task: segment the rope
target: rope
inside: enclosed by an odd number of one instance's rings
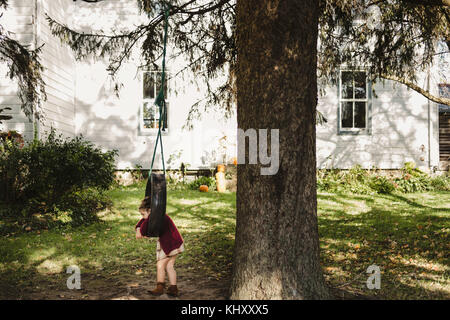
[[[168,27],[168,23],[169,11],[170,7],[168,5],[164,13],[164,19],[165,23],[164,28],[164,40],[162,65],[161,86],[158,94],[155,100],[155,105],[159,106],[159,116],[158,133],[155,144],[151,166],[150,173],[151,177],[152,172],[158,144],[158,142],[160,143],[161,155],[162,162],[164,174],[166,173],[163,148],[162,135],[162,128],[166,127],[167,123],[166,115],[167,115],[166,105],[164,93],[164,85],[166,81],[166,69],[165,64],[167,44]]]

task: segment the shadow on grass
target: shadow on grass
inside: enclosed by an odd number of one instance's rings
[[[12,237],[0,239],[0,298],[5,299],[40,298],[44,299],[59,298],[61,291],[65,297],[76,294],[66,288],[66,280],[71,275],[64,273],[69,265],[78,265],[82,273],[82,281],[85,291],[81,290],[75,297],[81,298],[84,293],[104,299],[124,292],[130,282],[136,281],[153,285],[155,274],[155,239],[136,241],[134,227],[140,216],[137,209],[143,194],[142,186],[116,191],[112,191],[115,205],[112,213],[106,214],[101,223],[65,230],[52,230],[39,233],[33,232]],[[235,199],[234,194],[200,194],[194,191],[171,191],[168,195],[168,213],[173,219],[185,239],[186,251],[177,258],[177,268],[180,282],[184,279],[193,279],[201,275],[201,280],[214,281],[220,286],[228,286],[231,269],[232,249],[234,243]],[[190,206],[185,204],[190,202],[196,202]],[[196,297],[192,291],[192,297]]]
[[[448,249],[449,211],[446,207],[450,199],[449,194],[385,195],[368,196],[341,194],[320,194],[318,196],[318,214],[322,264],[326,278],[338,298],[449,299],[449,262]],[[111,191],[114,202],[113,211],[102,215],[102,223],[65,230],[52,230],[38,234],[34,232],[6,238],[0,238],[0,299],[98,298],[107,299],[123,295],[133,286],[144,292],[144,287],[153,285],[155,276],[155,239],[135,241],[134,226],[140,217],[137,209],[142,198],[144,186],[139,185]],[[191,297],[198,297],[195,292],[199,287],[218,286],[224,290],[229,285],[234,241],[236,199],[234,194],[202,193],[190,190],[169,190],[167,210],[185,239],[186,251],[177,258],[177,269],[180,281],[189,292],[188,284],[192,282]],[[65,271],[68,265],[78,265],[82,272],[82,290],[75,294],[67,289],[66,281],[69,276]],[[370,290],[366,289],[367,267],[373,264],[381,266],[381,290]],[[203,297],[215,298],[205,294]]]
[[[450,298],[448,247],[449,209],[439,206],[426,206],[400,195],[362,196],[343,194],[318,194],[319,210],[319,231],[322,250],[321,257],[327,279],[335,286],[348,282],[350,287],[364,293],[382,298],[397,299],[446,299]],[[382,290],[367,290],[366,281],[369,275],[365,273],[368,267],[373,264],[378,265],[382,273]],[[436,194],[434,202],[439,204],[439,194]],[[442,203],[444,206],[449,199],[447,194]],[[413,195],[417,200],[421,195]]]

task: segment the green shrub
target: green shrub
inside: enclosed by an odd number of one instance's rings
[[[112,200],[106,195],[104,191],[92,188],[82,190],[70,193],[66,195],[61,199],[61,203],[58,207],[58,210],[65,211],[70,218],[70,224],[73,226],[81,225],[98,221],[97,212],[112,206]]]
[[[438,176],[431,179],[431,187],[434,189],[432,190],[441,191],[450,191],[450,177],[448,176]]]
[[[407,193],[426,191],[433,190],[432,184],[431,182],[432,178],[427,174],[423,172],[417,168],[415,168],[415,164],[411,162],[406,162],[402,170],[402,176],[393,180],[398,186],[398,190],[402,192]]]
[[[209,177],[203,176],[188,184],[190,185],[189,186],[189,188],[193,190],[198,190],[201,185],[207,185],[209,188],[214,189],[215,189],[216,185],[215,179],[213,177]]]
[[[374,190],[369,186],[370,174],[360,166],[356,166],[351,169],[347,171],[348,170],[331,169],[333,170],[318,170],[317,175],[317,189],[321,191],[332,192],[348,192],[362,194],[373,194]]]
[[[167,186],[169,190],[183,190],[189,187],[189,186],[185,181],[186,173],[187,175],[187,170],[190,165],[190,164],[182,162],[180,166],[179,170],[175,170],[167,171]]]
[[[433,177],[415,167],[415,163],[407,162],[401,170],[401,177],[389,178],[384,176],[380,176],[376,171],[366,170],[358,165],[348,170],[341,170],[337,169],[329,170],[318,170],[317,175],[317,189],[321,191],[332,192],[348,192],[360,194],[365,194],[382,193],[387,194],[395,191],[405,193],[430,191],[434,190],[439,191],[450,191],[450,176],[445,176]]]
[[[392,181],[387,178],[383,176],[377,176],[373,178],[372,178],[370,182],[370,187],[378,193],[383,194],[389,194],[393,192],[395,188],[395,186]]]
[[[14,145],[20,148],[24,147],[24,140],[21,134],[16,131],[12,130],[11,130],[7,132],[0,132],[0,154],[5,152]]]
[[[3,188],[0,196],[0,200],[14,208],[21,208],[20,212],[23,217],[30,216],[37,213],[57,215],[61,211],[71,210],[73,219],[79,219],[83,220],[92,213],[92,208],[102,206],[103,200],[99,192],[108,189],[114,182],[114,164],[117,150],[104,152],[80,136],[70,139],[64,139],[52,130],[49,136],[44,141],[36,140],[22,147],[18,144],[4,144],[3,151],[0,155],[0,184]]]

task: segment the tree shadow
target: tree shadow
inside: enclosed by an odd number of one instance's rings
[[[116,218],[112,221],[106,220],[99,224],[59,231],[53,230],[38,235],[34,233],[20,235],[10,242],[3,238],[0,248],[2,270],[0,274],[0,299],[88,299],[96,297],[100,299],[112,299],[128,295],[132,283],[139,283],[133,292],[142,298],[150,298],[146,290],[153,286],[155,275],[155,241],[135,241],[133,228],[140,216],[137,210],[144,185],[129,193],[126,200],[118,202],[113,214]],[[229,282],[234,241],[234,214],[233,207],[234,195],[230,194],[221,195],[212,193],[206,195],[202,194],[200,203],[193,205],[183,205],[177,201],[187,201],[198,197],[198,192],[184,192],[169,193],[169,215],[173,218],[185,240],[186,250],[177,260],[180,285],[186,289],[186,298],[195,299],[199,298],[224,299]],[[82,290],[69,291],[66,286],[66,280],[70,275],[65,273],[66,267],[73,264],[78,265],[82,272]],[[204,287],[199,289],[199,294],[195,293],[195,283],[202,283]]]
[[[379,196],[376,202],[369,196],[337,195],[324,195],[318,194],[318,201],[331,201],[336,204],[333,208],[329,203],[326,209],[319,210],[319,230],[321,245],[321,258],[326,277],[335,287],[347,282],[350,284],[345,287],[364,295],[380,298],[388,297],[395,299],[445,299],[450,296],[447,278],[449,270],[447,235],[446,229],[449,225],[449,217],[444,213],[450,213],[450,209],[425,206],[399,195]],[[365,270],[371,265],[379,265],[382,271],[382,290],[368,290],[365,282],[369,276]],[[355,214],[346,209],[358,206],[354,201],[360,201],[365,207]],[[379,203],[379,198],[386,199],[385,203]],[[394,204],[396,200],[400,200],[400,204]]]

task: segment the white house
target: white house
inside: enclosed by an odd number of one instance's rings
[[[118,98],[114,93],[113,86],[108,76],[105,63],[92,60],[76,61],[72,52],[50,33],[45,14],[77,30],[84,31],[107,30],[111,27],[131,27],[146,18],[139,15],[136,0],[106,0],[92,5],[82,1],[60,0],[10,0],[8,9],[1,18],[0,23],[24,44],[34,47],[44,44],[41,60],[45,68],[44,76],[48,98],[44,105],[45,119],[43,124],[28,120],[21,112],[15,85],[4,77],[0,78],[0,107],[11,106],[13,119],[3,124],[3,130],[16,130],[31,138],[35,129],[41,136],[52,127],[67,136],[81,135],[105,149],[119,149],[117,168],[124,169],[139,166],[149,169],[156,135],[157,110],[152,109],[152,102],[155,96],[158,70],[141,70],[138,52],[121,70],[118,78],[124,85]],[[450,128],[446,127],[450,120],[447,110],[428,100],[416,92],[391,81],[379,82],[373,88],[376,95],[372,94],[372,84],[368,83],[365,70],[347,70],[343,67],[340,72],[340,86],[327,88],[325,95],[320,97],[318,109],[324,114],[328,122],[317,127],[317,164],[319,168],[349,168],[357,164],[367,168],[374,167],[385,169],[401,168],[406,161],[414,161],[418,166],[426,169],[443,168],[450,155]],[[163,137],[166,159],[170,159],[168,167],[178,168],[181,162],[188,163],[191,169],[209,168],[220,162],[227,161],[236,156],[236,142],[237,124],[236,117],[226,118],[219,112],[210,112],[194,123],[194,130],[183,129],[190,107],[205,94],[201,87],[191,83],[189,77],[171,77],[169,82],[168,107],[168,128]],[[436,94],[444,94],[448,89],[447,80],[450,76],[448,65],[437,64],[419,81]],[[186,65],[182,58],[168,61],[170,74],[175,74]]]

